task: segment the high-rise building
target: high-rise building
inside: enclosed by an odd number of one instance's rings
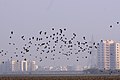
[[[31,71],[29,72],[34,71],[39,67],[37,66],[35,61],[21,61],[21,70],[24,71]]]
[[[14,60],[10,61],[12,62],[12,72],[22,71],[21,70],[21,63]]]
[[[110,69],[120,69],[120,43],[116,42],[117,43],[111,44],[110,49]]]
[[[112,40],[101,40],[101,41],[98,45],[98,50],[97,48],[98,56],[98,69],[102,69],[106,70],[113,69],[120,69],[120,43],[116,42]]]
[[[35,61],[28,61],[28,71],[34,71],[39,67],[37,66]]]
[[[10,61],[13,63],[11,63],[12,65],[12,72],[18,72],[23,71],[21,72],[30,71],[34,71],[39,67],[37,66],[35,61],[19,61],[19,62],[14,60]]]
[[[21,70],[24,71],[28,71],[28,62],[26,61],[21,61]]]
[[[4,73],[13,72],[24,72],[29,71],[27,72],[36,71],[38,68],[38,64],[37,66],[35,61],[23,61],[13,60],[9,60],[7,61],[3,62],[5,63],[0,63],[0,73]]]

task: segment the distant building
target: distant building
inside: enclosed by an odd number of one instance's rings
[[[28,72],[34,71],[39,67],[37,66],[35,61],[21,61],[21,70],[24,71],[30,71]]]
[[[34,70],[38,69],[38,64],[37,66],[35,61],[28,61],[28,65],[27,63],[28,67],[28,71],[36,71]]]
[[[120,69],[120,43],[116,42],[112,40],[101,40],[101,41],[98,45],[98,50],[97,48],[98,56],[98,69],[103,69],[107,70],[112,69]]]
[[[0,64],[0,71],[1,73],[12,72],[24,72],[29,71],[27,72],[35,71],[37,71],[35,70],[39,67],[37,66],[35,61],[21,61],[11,60],[9,61],[5,61],[5,62]]]
[[[12,71],[11,61],[7,60],[9,61],[1,62],[0,65],[0,73],[8,73]]]
[[[116,42],[113,44],[111,44],[110,49],[110,69],[120,69],[120,43]]]
[[[97,64],[97,49],[96,49],[94,44],[95,42],[93,37],[92,35],[91,42],[90,40],[89,44],[91,47],[90,52],[91,50],[91,54],[89,56],[89,60],[87,66],[88,64],[88,67],[92,68],[96,68]]]
[[[75,67],[73,66],[67,66],[67,71],[75,71]]]
[[[12,62],[12,72],[16,72],[21,71],[21,63],[14,60],[10,61]]]
[[[26,61],[21,61],[21,67],[22,73],[24,71],[28,71],[28,62]]]

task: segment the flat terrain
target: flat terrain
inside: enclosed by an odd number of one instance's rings
[[[0,80],[120,80],[120,76],[116,75],[118,76],[2,76],[1,75]]]

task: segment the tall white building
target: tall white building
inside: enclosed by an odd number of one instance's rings
[[[38,68],[38,64],[37,66],[35,61],[23,61],[11,60],[7,60],[9,61],[4,61],[4,63],[0,62],[0,73],[4,73],[13,72],[24,72],[29,71],[27,72],[36,71]]]
[[[12,60],[12,70],[13,72],[17,72],[21,71],[19,72],[23,71],[21,72],[30,71],[34,71],[39,67],[37,66],[35,61],[20,61],[18,62],[14,60]]]
[[[24,71],[28,71],[28,62],[26,61],[21,61],[22,65],[21,63],[21,70]]]
[[[21,70],[21,63],[14,60],[10,61],[12,62],[12,72],[22,71]]]
[[[120,43],[116,42],[112,40],[101,40],[100,44],[99,42],[97,53],[98,51],[98,62],[97,60],[98,64],[98,69],[103,69],[107,70],[112,69],[120,69]]]
[[[28,71],[34,71],[38,68],[38,64],[37,66],[35,61],[28,61]]]
[[[113,44],[111,44],[110,49],[110,69],[120,69],[120,43],[116,42]]]

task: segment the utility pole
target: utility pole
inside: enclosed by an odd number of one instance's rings
[[[95,43],[94,40],[93,34],[90,42],[89,41],[90,45],[91,46],[92,46],[91,50],[89,51],[91,51],[90,58],[90,68],[93,68],[95,65],[93,61],[95,58],[95,48],[93,44]]]

